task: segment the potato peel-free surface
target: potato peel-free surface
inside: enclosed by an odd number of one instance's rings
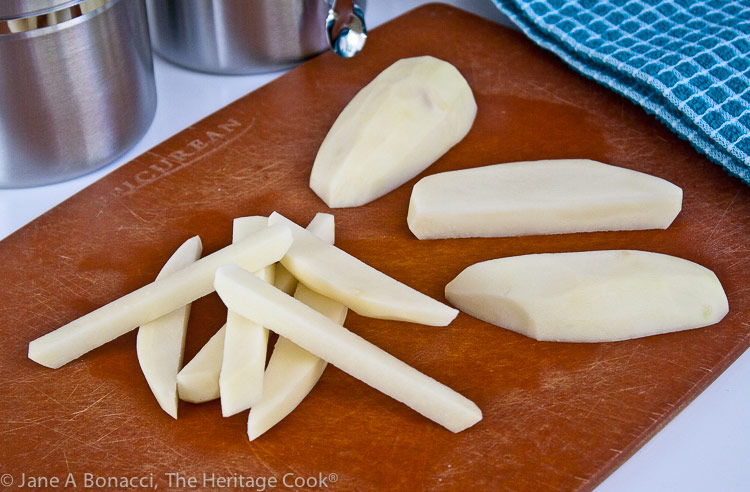
[[[651,175],[586,159],[561,159],[498,164],[435,174],[422,178],[412,189],[407,220],[410,230],[419,239],[474,237],[497,237],[619,230],[666,229],[680,212],[682,205],[682,189],[668,181]]]
[[[219,380],[222,415],[227,417],[247,409],[259,400],[262,394],[263,376],[265,367],[268,337],[267,329],[229,311],[227,317],[224,347]],[[233,222],[233,242],[237,243],[255,233],[268,227],[267,217],[261,216],[237,217]],[[275,264],[271,264],[254,273],[258,277],[271,284],[274,280]]]
[[[279,226],[266,229],[239,243],[230,245],[199,260],[167,277],[152,282],[65,325],[30,342],[28,357],[38,363],[51,368],[58,368],[91,350],[132,330],[212,292],[214,274],[218,267],[228,264],[235,264],[254,271],[276,262],[286,253],[292,242],[292,235],[287,227]]]
[[[249,440],[254,440],[292,412],[312,389],[320,378],[326,366],[327,362],[295,344],[285,337],[279,336],[266,369],[263,387],[263,398],[249,411],[247,429]],[[302,284],[298,284],[294,297],[332,320],[339,325],[343,325],[348,311],[345,306],[311,290]]]
[[[227,307],[241,315],[250,318],[351,375],[408,406],[430,419],[454,432],[459,432],[477,423],[482,417],[481,411],[472,401],[394,357],[311,308],[236,266],[228,265],[217,270],[215,280],[216,291]]]
[[[178,407],[177,384],[176,377],[182,365],[184,346],[191,304],[187,304],[176,310],[139,327],[136,340],[136,350],[139,364],[150,388],[161,408],[176,420]],[[156,277],[158,279],[169,275],[196,261],[202,253],[202,244],[199,236],[194,236],[181,245],[170,258]]]
[[[334,208],[360,206],[386,194],[411,179],[433,163],[466,135],[470,129],[476,116],[477,106],[471,88],[458,70],[449,63],[431,56],[422,56],[398,60],[378,75],[353,98],[336,119],[321,145],[315,159],[310,177],[310,187],[328,206]]]
[[[421,293],[368,265],[338,248],[321,240],[312,233],[274,211],[269,217],[269,224],[283,224],[289,227],[294,237],[294,242],[280,262],[301,282],[313,290],[345,305],[350,309],[364,316],[375,318],[414,322],[434,326],[446,326],[457,316],[458,311]]]
[[[451,303],[469,315],[538,340],[576,342],[602,342],[615,341],[707,326],[719,322],[728,312],[728,300],[720,282],[712,271],[696,263],[670,255],[634,250],[605,250],[568,253],[530,254],[485,261],[469,266],[445,287],[446,296]]]

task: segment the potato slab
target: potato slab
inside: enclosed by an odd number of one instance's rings
[[[590,160],[578,159],[554,160],[506,163],[435,174],[421,179],[412,190],[407,220],[410,230],[419,239],[474,237],[496,237],[621,230],[666,229],[682,209],[682,189],[663,179],[643,173]]]
[[[469,315],[538,340],[576,342],[602,342],[615,341],[707,326],[719,322],[728,313],[728,300],[720,282],[712,271],[696,263],[669,255],[633,250],[605,250],[568,253],[533,254],[496,259],[470,265],[445,287],[446,296],[451,303]]]

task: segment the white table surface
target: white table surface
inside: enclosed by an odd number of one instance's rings
[[[704,392],[630,459],[597,488],[597,492],[700,491],[750,491],[750,351],[741,357]],[[78,191],[188,126],[231,102],[278,77],[284,72],[249,76],[220,76],[193,72],[174,66],[157,57],[155,63],[158,105],[154,121],[147,133],[136,146],[115,162],[93,173],[64,183],[33,188],[0,190],[0,239],[5,237]],[[367,13],[367,25],[372,28],[425,2],[417,0],[370,0]],[[446,2],[502,23],[508,23],[489,0],[456,0]]]

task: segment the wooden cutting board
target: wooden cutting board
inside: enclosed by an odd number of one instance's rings
[[[593,488],[716,378],[749,344],[750,190],[696,152],[636,106],[575,73],[517,33],[450,7],[429,4],[373,31],[363,54],[349,61],[324,54],[178,134],[58,206],[2,242],[0,382],[3,396],[0,419],[2,473],[10,473],[19,484],[22,474],[75,480],[132,478],[146,486],[196,488],[275,480],[313,479],[332,490],[516,490],[588,490]],[[462,315],[446,329],[348,316],[348,328],[475,401],[484,412],[484,421],[459,435],[450,432],[330,366],[316,388],[288,418],[253,443],[245,435],[246,413],[222,419],[218,401],[198,406],[181,403],[177,422],[159,409],[137,365],[133,332],[55,371],[26,359],[28,342],[152,280],[168,256],[186,238],[200,233],[207,253],[230,243],[232,217],[280,212],[304,224],[318,211],[330,212],[306,185],[318,146],[337,115],[356,92],[387,66],[400,58],[428,54],[450,61],[464,74],[474,91],[480,111],[469,135],[423,174],[510,161],[561,158],[590,158],[660,176],[684,188],[684,209],[669,230],[578,234],[514,238],[418,241],[410,234],[405,220],[412,182],[361,208],[335,210],[338,243],[343,249],[404,282],[442,301],[444,285],[469,264],[492,258],[528,253],[630,248],[673,254],[702,264],[716,271],[729,297],[730,314],[714,327],[616,343],[585,344],[541,343]],[[194,304],[186,350],[187,361],[223,322],[225,311],[214,294]]]

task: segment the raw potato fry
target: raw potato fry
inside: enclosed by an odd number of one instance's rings
[[[280,263],[276,263],[274,286],[288,295],[293,295],[298,283],[297,279]]]
[[[264,376],[263,395],[260,401],[249,411],[247,432],[249,440],[253,440],[265,432],[294,410],[316,384],[328,363],[279,335]],[[348,310],[344,305],[319,294],[294,280],[297,285],[294,297],[343,326]],[[318,213],[308,225],[307,230],[332,245],[335,239],[335,228],[334,217],[329,214]],[[279,263],[276,268],[284,268]]]
[[[312,389],[320,378],[328,363],[298,346],[283,336],[279,336],[278,340],[274,347],[264,378],[262,399],[249,411],[247,430],[249,440],[253,440],[261,435],[293,411]],[[295,298],[324,315],[339,325],[343,325],[348,311],[344,305],[312,291],[303,284],[299,284],[294,295]]]
[[[259,279],[250,273],[232,265],[228,265],[216,270],[215,283],[216,291],[229,309],[243,316],[248,317],[287,338],[299,346],[334,365],[376,389],[407,405],[418,412],[454,432],[459,432],[477,423],[482,417],[481,410],[471,401],[444,385],[416,370],[309,307]]]
[[[364,263],[336,247],[326,243],[293,222],[275,212],[269,216],[269,224],[285,224],[293,231],[294,243],[280,262],[301,282],[315,291],[345,305],[361,315],[375,318],[406,321],[436,326],[446,326],[459,314],[456,310],[429,297],[401,283]]]
[[[478,108],[470,87],[459,71],[451,64],[430,56],[400,59],[383,71],[355,96],[336,119],[321,145],[314,162],[310,178],[310,187],[330,208],[351,207],[365,204],[392,191],[424,170],[462,139],[472,126]]]
[[[564,159],[556,160],[508,163],[434,174],[421,179],[412,190],[407,221],[410,229],[418,239],[473,237],[495,237],[601,231],[651,229],[666,229],[680,212],[682,204],[682,189],[668,181],[643,173],[590,160]]]
[[[609,342],[707,326],[718,322],[728,313],[728,301],[720,282],[711,270],[690,261],[668,255],[634,250],[611,250],[568,253],[535,254],[495,259],[471,265],[446,286],[446,296],[450,302],[471,316],[539,340],[575,342]]]
[[[249,408],[261,399],[268,341],[268,330],[263,327],[229,311],[227,318],[224,348],[219,381],[222,415],[226,418]],[[268,217],[254,216],[237,218],[233,223],[233,242],[238,242],[254,233],[267,228]],[[254,274],[260,278],[272,284],[274,280],[275,265],[269,265]]]
[[[268,330],[262,326],[238,315],[230,310],[227,316],[225,339],[219,381],[219,393],[221,401],[222,415],[228,417],[247,409],[259,401],[262,395],[263,376],[265,367],[268,341]]]
[[[150,388],[161,408],[176,420],[178,404],[176,376],[182,365],[184,346],[191,304],[187,304],[159,318],[140,326],[137,333],[136,348],[139,364]],[[199,236],[194,236],[183,243],[168,260],[157,276],[157,280],[172,274],[196,261],[202,253],[202,244]]]
[[[308,225],[306,229],[322,240],[333,245],[335,238],[335,229],[334,216],[326,213],[317,213]],[[275,275],[274,286],[285,292],[289,295],[293,295],[298,283],[297,279],[281,264],[277,262]]]
[[[335,220],[333,215],[325,213],[317,213],[305,229],[317,237],[322,241],[332,245],[335,241]]]
[[[223,362],[223,355],[226,326],[225,324],[201,349],[194,357],[177,375],[178,392],[180,399],[194,403],[200,403],[212,400],[220,397],[219,379]],[[335,234],[333,216],[329,214],[318,213],[308,225],[308,229],[332,244]],[[278,262],[276,268],[276,278],[274,283],[277,287],[278,275],[282,267]],[[297,280],[289,274],[294,283],[293,290],[297,285]]]
[[[29,358],[47,367],[58,368],[91,350],[140,326],[191,302],[213,291],[213,276],[218,267],[228,264],[236,264],[253,272],[279,260],[292,244],[292,235],[286,226],[268,228],[237,244],[230,245],[199,260],[174,274],[146,285],[29,343]]]
[[[223,360],[223,353],[225,344],[226,324],[218,330],[189,362],[180,371],[177,375],[177,383],[178,395],[181,400],[196,403],[201,403],[220,398],[219,381]]]

